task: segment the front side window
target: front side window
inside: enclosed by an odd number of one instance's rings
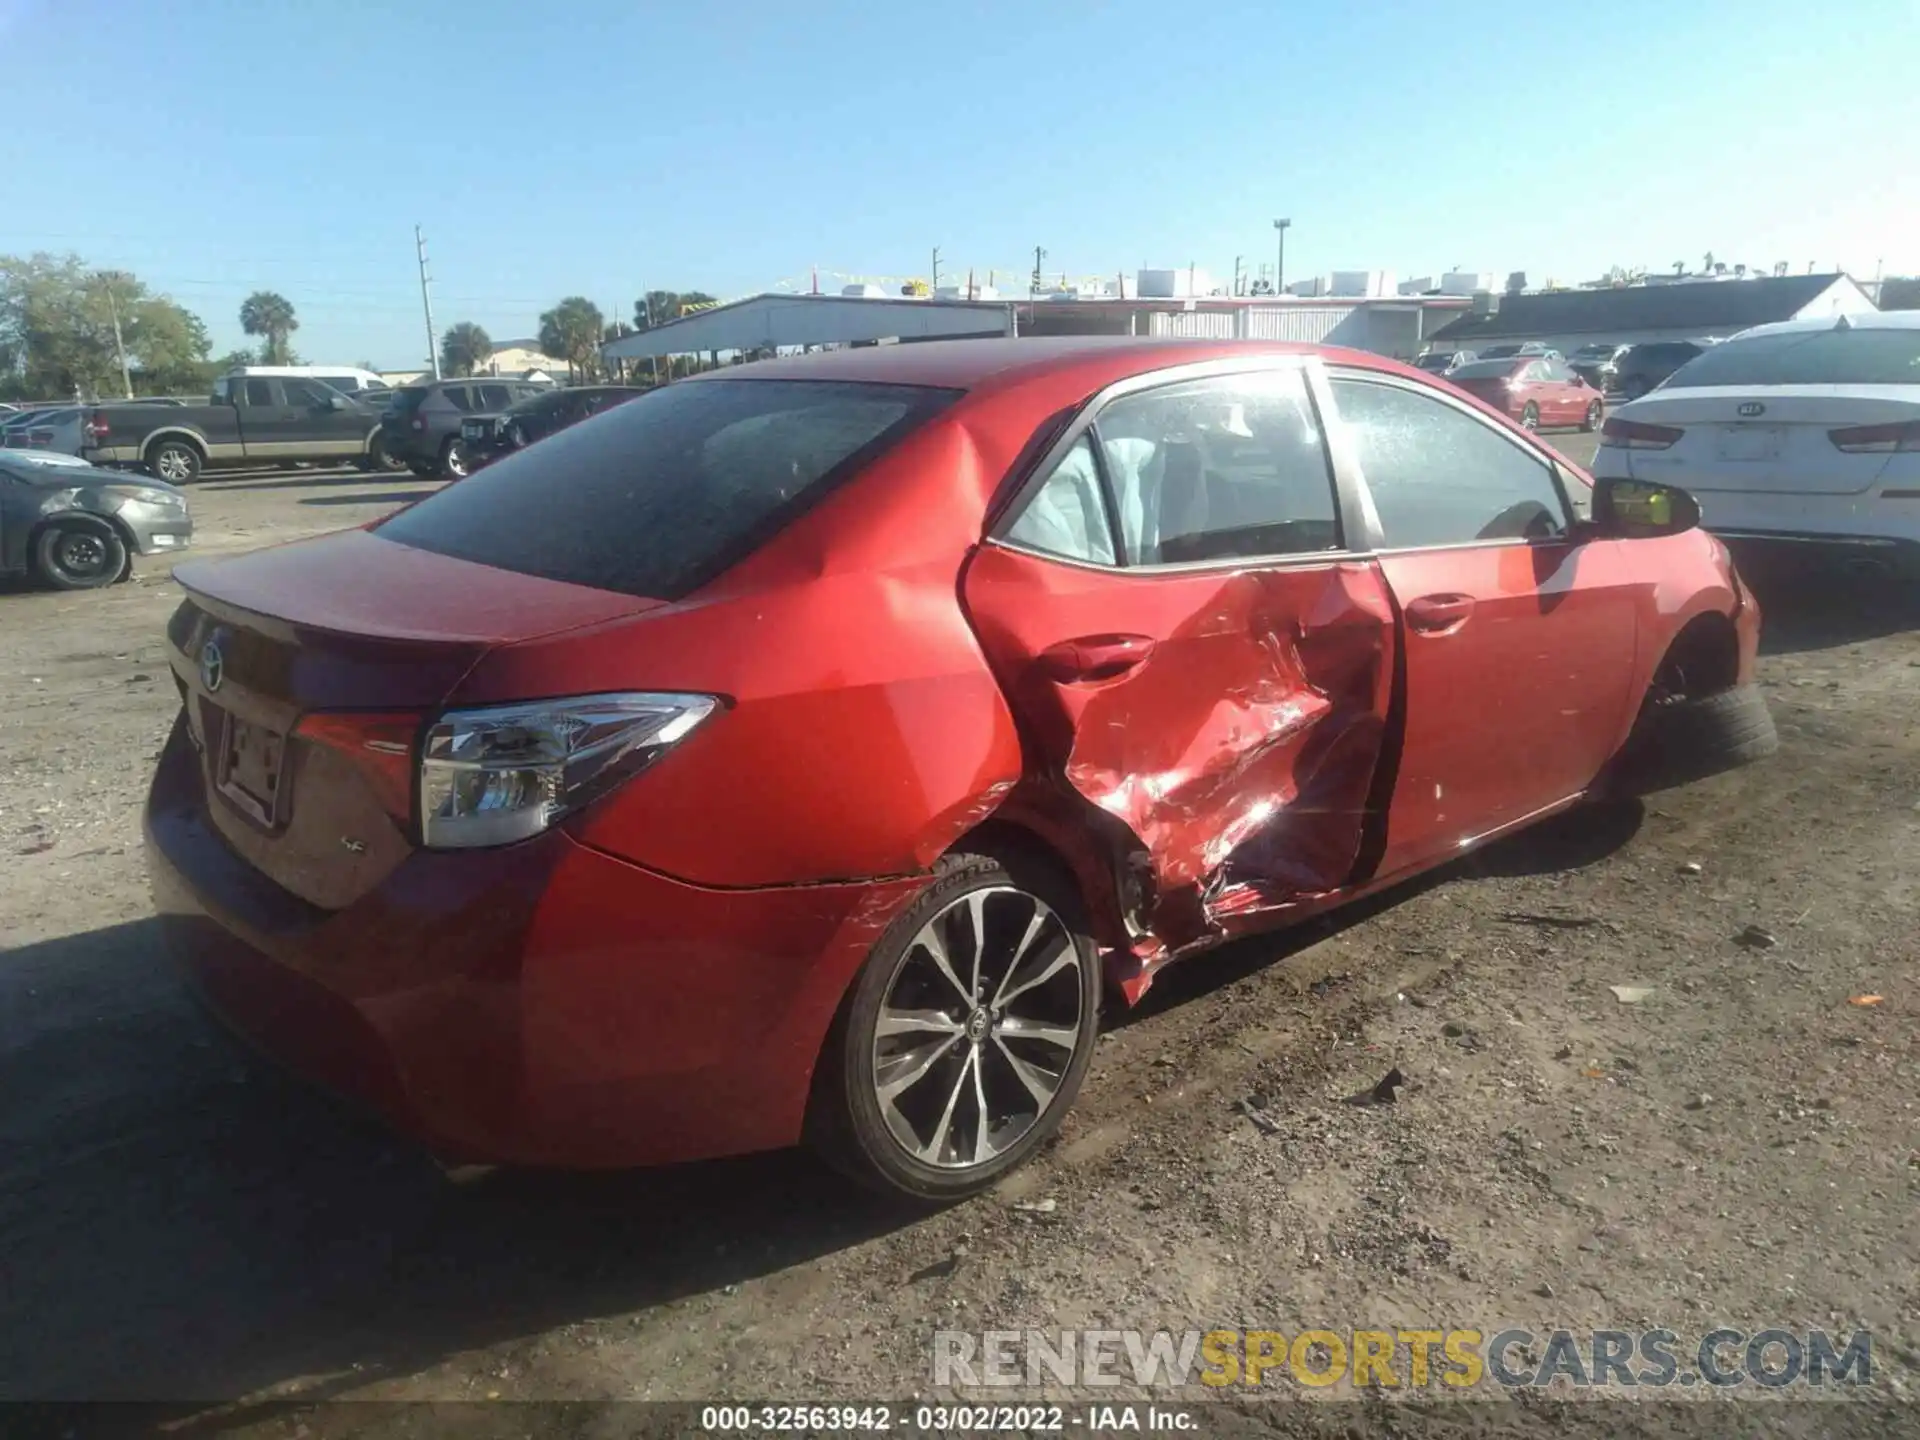
[[[1565,536],[1569,516],[1547,462],[1461,409],[1407,388],[1345,377],[1332,380],[1337,406],[1376,509],[1387,549],[1409,549],[1515,540],[1550,540]]]
[[[1094,428],[1113,491],[1128,563],[1152,565],[1338,551],[1342,543],[1331,467],[1303,371],[1283,369],[1181,382],[1124,396],[1098,413]]]
[[[1014,543],[1052,555],[1093,563],[1112,564],[1115,560],[1109,516],[1101,490],[1091,435],[1083,435],[1060,461],[1045,482],[1030,497],[1006,536]]]
[[[306,380],[290,378],[282,382],[287,404],[320,408],[331,404],[333,393],[321,385]]]
[[[248,378],[245,382],[245,390],[248,405],[252,407],[269,407],[276,404],[271,382],[260,378]]]
[[[811,381],[700,380],[663,388],[612,410],[599,423],[564,428],[543,443],[519,450],[392,516],[377,529],[385,539],[493,567],[621,593],[670,600],[688,595],[767,541],[840,482],[949,405],[959,392],[915,386]]]
[[[447,386],[441,392],[445,401],[463,413],[471,410],[473,406],[468,386]]]

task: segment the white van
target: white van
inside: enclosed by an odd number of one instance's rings
[[[376,373],[354,367],[302,366],[242,366],[228,372],[227,378],[252,376],[265,377],[303,377],[317,380],[349,395],[368,390],[387,391],[392,387]]]

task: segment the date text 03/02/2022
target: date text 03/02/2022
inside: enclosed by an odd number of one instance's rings
[[[904,1405],[740,1404],[703,1406],[700,1415],[700,1430],[715,1434],[846,1433],[1008,1433],[1026,1435],[1072,1431],[1087,1433],[1195,1433],[1200,1426],[1191,1410],[1158,1404],[1124,1403],[1062,1406],[1057,1404],[1006,1405],[957,1403]]]

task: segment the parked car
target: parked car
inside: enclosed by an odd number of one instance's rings
[[[1599,487],[1524,430],[1384,356],[1266,342],[938,341],[772,360],[666,385],[517,453],[368,527],[185,567],[167,646],[185,700],[152,781],[145,825],[162,929],[216,1011],[294,1067],[366,1099],[446,1158],[578,1167],[665,1162],[812,1142],[851,1174],[892,1193],[939,1201],[979,1191],[1032,1154],[1056,1129],[1094,1054],[1103,979],[1130,1005],[1173,957],[1326,911],[1614,787],[1634,789],[1755,758],[1774,740],[1752,673],[1760,616],[1684,491],[1634,482]]]
[[[91,407],[84,414],[80,454],[93,463],[121,466],[140,465],[167,483],[189,484],[207,469],[296,462],[353,460],[368,469],[394,468],[383,444],[379,413],[314,380],[299,377],[223,376],[216,383],[211,402],[198,406],[162,407],[129,402]]]
[[[130,573],[131,557],[175,553],[191,544],[192,522],[185,494],[171,486],[88,465],[72,456],[0,450],[0,574],[27,574],[43,585],[72,590],[96,588],[114,583]]]
[[[1639,398],[1661,385],[1675,372],[1711,347],[1706,343],[1689,341],[1651,342],[1628,347],[1626,353],[1614,361],[1612,371],[1606,375],[1607,389],[1630,400]]]
[[[462,448],[471,471],[591,416],[645,393],[645,387],[607,385],[551,389],[529,396],[502,412],[466,416],[461,425]]]
[[[1458,350],[1450,352],[1440,353],[1430,352],[1421,356],[1414,362],[1416,367],[1428,373],[1443,376],[1448,376],[1461,366],[1471,362],[1477,358],[1476,353],[1469,350]]]
[[[355,367],[297,365],[293,366],[240,366],[228,372],[228,378],[297,378],[317,381],[350,396],[356,396],[365,391],[384,391],[392,387],[377,373]]]
[[[1523,356],[1532,356],[1544,358],[1563,359],[1560,351],[1550,348],[1539,342],[1505,343],[1489,347],[1478,352],[1477,358],[1484,360],[1512,358]]]
[[[1602,343],[1578,347],[1567,359],[1568,366],[1587,383],[1604,394],[1611,388],[1617,362],[1632,348],[1626,344]]]
[[[1461,367],[1445,378],[1451,383],[1512,418],[1528,429],[1577,426],[1584,431],[1598,430],[1604,415],[1604,400],[1600,392],[1580,378],[1563,361],[1552,358],[1516,357],[1477,361]]]
[[[77,405],[39,412],[21,422],[9,425],[0,434],[0,445],[9,450],[36,450],[78,455],[83,441],[85,410]]]
[[[1770,562],[1794,555],[1920,576],[1920,312],[1894,311],[1784,322],[1752,328],[1708,349],[1673,373],[1658,389],[1617,409],[1602,429],[1596,472],[1609,477],[1683,484],[1699,493],[1711,530]]]
[[[468,473],[467,453],[462,441],[462,424],[469,415],[494,415],[549,388],[529,382],[486,378],[468,378],[427,382],[401,387],[394,392],[385,409],[382,430],[386,450],[415,473],[424,477],[458,478]]]

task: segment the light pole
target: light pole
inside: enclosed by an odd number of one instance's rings
[[[1276,232],[1277,244],[1276,266],[1274,292],[1276,296],[1284,293],[1284,256],[1285,234],[1291,223],[1290,219],[1274,219],[1273,224]]]

